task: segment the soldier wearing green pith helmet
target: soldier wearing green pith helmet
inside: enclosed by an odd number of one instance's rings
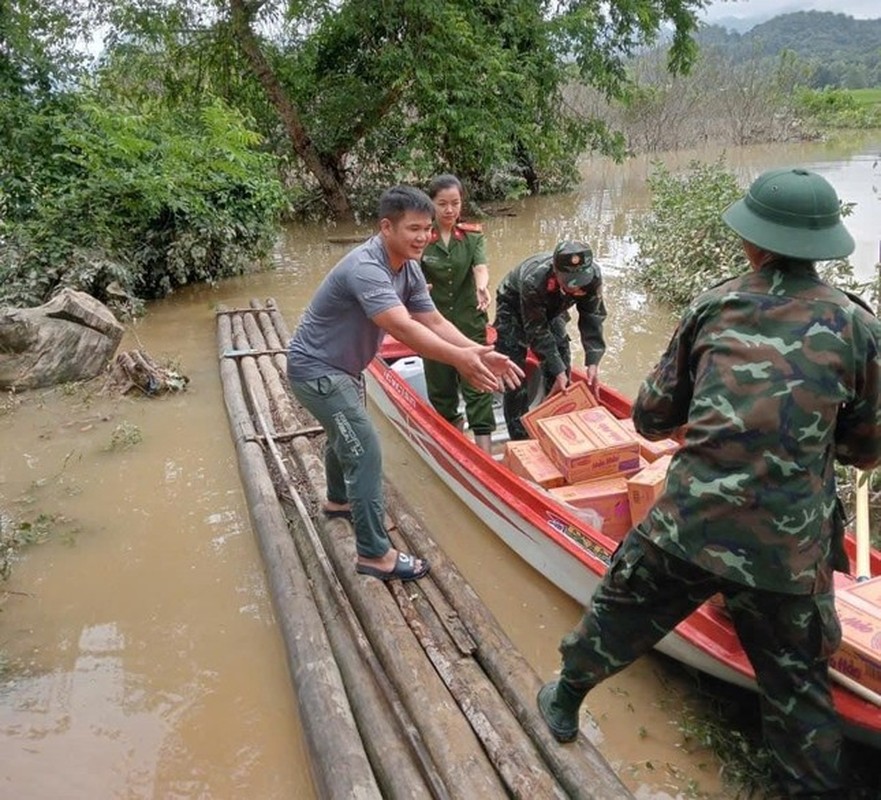
[[[813,262],[849,256],[855,245],[842,222],[837,194],[825,178],[801,168],[769,171],[755,180],[744,197],[725,210],[722,218],[741,238],[751,270],[702,293],[687,309],[659,362],[642,384],[632,413],[638,432],[654,440],[682,431],[685,442],[672,461],[665,489],[646,518],[624,538],[579,625],[561,641],[562,667],[560,679],[544,686],[538,697],[539,709],[555,737],[564,742],[577,737],[579,708],[588,690],[648,650],[709,597],[720,591],[758,680],[764,736],[783,789],[789,797],[840,798],[847,796],[841,758],[842,730],[830,696],[828,660],[842,638],[833,602],[832,571],[835,495],[833,461],[869,469],[881,463],[881,324],[861,302],[820,280]]]

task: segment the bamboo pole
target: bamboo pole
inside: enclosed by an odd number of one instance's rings
[[[865,580],[871,577],[871,542],[869,516],[869,483],[871,472],[857,469],[855,473],[856,493],[855,540],[856,547],[855,570],[857,580]]]
[[[322,621],[316,607],[309,583],[290,537],[259,445],[253,441],[253,428],[241,389],[235,361],[220,357],[220,367],[224,398],[236,448],[241,478],[284,640],[307,746],[311,754],[312,772],[318,796],[328,798],[351,797],[382,798],[346,698],[343,682],[331,653]],[[218,340],[221,354],[232,346],[229,316],[218,316]],[[335,753],[332,761],[326,758],[326,753]]]

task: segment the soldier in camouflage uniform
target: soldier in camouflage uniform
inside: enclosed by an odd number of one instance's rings
[[[819,280],[813,261],[845,257],[853,251],[854,242],[840,220],[840,203],[833,188],[821,176],[799,169],[765,172],[722,217],[741,237],[752,270],[704,292],[687,309],[660,361],[641,386],[632,414],[638,431],[653,439],[684,429],[684,444],[670,465],[666,488],[644,521],[631,530],[616,553],[580,624],[561,641],[562,677],[544,686],[538,696],[539,710],[558,741],[572,741],[578,734],[578,710],[588,690],[642,655],[713,594],[720,591],[759,684],[764,737],[785,790],[790,797],[837,798],[847,796],[840,762],[842,734],[829,689],[828,658],[840,643],[841,633],[834,606],[830,557],[835,497],[833,460],[871,469],[881,461],[880,323],[862,303]]]
[[[552,253],[541,253],[527,259],[508,273],[497,290],[495,328],[498,334],[496,349],[521,367],[525,367],[527,348],[531,349],[539,359],[549,393],[555,393],[568,386],[571,366],[571,356],[566,324],[569,319],[568,310],[574,306],[578,313],[578,324],[591,388],[596,389],[598,364],[605,350],[602,328],[606,313],[602,295],[602,275],[589,246],[579,242],[560,242]],[[520,417],[528,410],[529,402],[526,383],[504,393],[503,409],[510,439],[529,438]]]

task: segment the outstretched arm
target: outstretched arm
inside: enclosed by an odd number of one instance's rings
[[[399,340],[410,346],[414,351],[425,357],[451,365],[473,386],[482,391],[492,392],[500,389],[500,381],[510,386],[518,385],[523,376],[522,371],[505,356],[494,352],[492,347],[475,344],[462,334],[438,312],[424,312],[411,316],[403,306],[397,306],[378,314],[372,318],[377,325]]]

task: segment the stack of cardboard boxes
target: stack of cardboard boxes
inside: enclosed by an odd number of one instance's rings
[[[836,607],[842,630],[842,641],[840,647],[830,660],[830,666],[843,675],[876,695],[881,697],[881,577],[875,577],[868,580],[854,583],[836,589]]]
[[[602,533],[619,541],[635,523],[641,521],[663,489],[669,464],[678,445],[675,441],[650,442],[637,434],[629,420],[619,420],[604,407],[599,405],[584,383],[579,381],[523,416],[524,425],[534,438],[507,443],[504,461],[513,472],[546,488],[554,498],[578,509],[590,510],[592,519],[602,519]]]

